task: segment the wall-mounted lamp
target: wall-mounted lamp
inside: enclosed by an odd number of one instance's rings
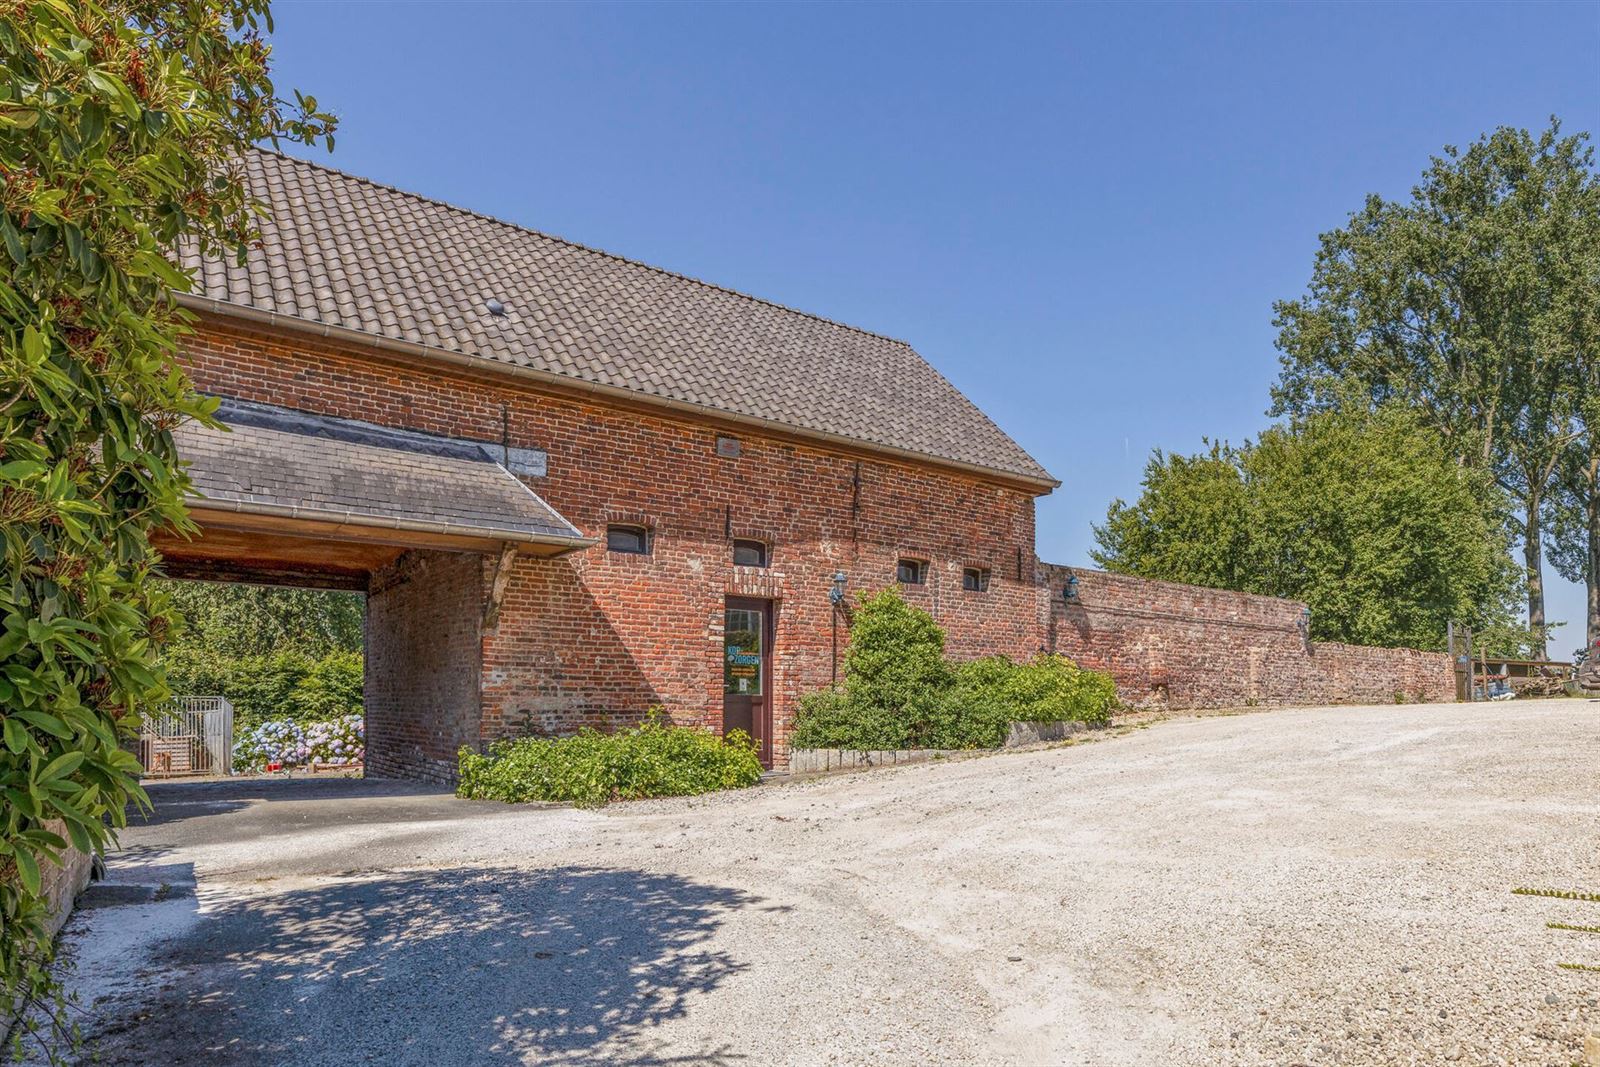
[[[1079,596],[1078,592],[1079,580],[1076,575],[1070,575],[1064,584],[1062,593],[1063,601],[1068,604],[1072,604],[1077,602]]]
[[[828,593],[828,597],[833,607],[832,616],[832,683],[837,686],[838,678],[838,633],[839,617],[846,598],[846,584],[849,576],[843,571],[836,571],[832,578],[832,583]]]
[[[1297,621],[1297,628],[1303,638],[1308,638],[1311,619],[1311,611],[1308,607],[1304,607]]]

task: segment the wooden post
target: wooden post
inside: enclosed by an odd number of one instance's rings
[[[494,566],[491,578],[488,598],[483,610],[482,633],[487,635],[496,632],[500,610],[517,554],[517,545],[512,542],[505,542]]]

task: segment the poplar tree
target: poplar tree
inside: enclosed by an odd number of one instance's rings
[[[1340,229],[1322,235],[1307,294],[1275,305],[1282,367],[1272,413],[1297,415],[1349,402],[1353,385],[1366,404],[1401,403],[1417,411],[1446,441],[1454,456],[1511,495],[1516,504],[1515,530],[1521,544],[1528,626],[1537,636],[1534,653],[1544,655],[1543,555],[1545,526],[1559,473],[1584,435],[1585,387],[1573,368],[1579,355],[1567,325],[1575,305],[1591,299],[1600,277],[1571,265],[1592,261],[1595,172],[1587,135],[1563,136],[1555,118],[1541,134],[1501,127],[1462,150],[1449,146],[1434,160],[1404,204],[1374,196]]]

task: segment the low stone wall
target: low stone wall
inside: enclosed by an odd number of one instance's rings
[[[69,845],[63,856],[63,864],[60,868],[46,860],[41,865],[42,888],[51,910],[50,928],[52,935],[60,930],[72,912],[75,899],[89,883],[91,869],[91,856]],[[51,830],[65,836],[64,827],[58,824]]]
[[[795,749],[791,754],[788,772],[798,774],[912,763],[994,750],[978,749],[951,750],[939,749],[878,750],[864,752],[836,749]],[[1062,740],[1069,736],[1089,730],[1090,726],[1080,722],[1012,722],[1002,747],[1007,748]]]
[[[1191,708],[1439,701],[1454,700],[1454,674],[1447,654],[1307,641],[1304,631],[1305,605],[1301,602],[1045,564],[1042,575],[1050,600],[1045,646],[1087,667],[1111,673],[1123,703],[1140,708]],[[1069,604],[1061,594],[1069,575],[1078,577],[1077,598]]]
[[[924,749],[904,750],[877,750],[864,752],[836,749],[793,749],[790,755],[788,770],[790,774],[800,774],[921,762],[937,758],[945,758],[957,754],[957,750]]]

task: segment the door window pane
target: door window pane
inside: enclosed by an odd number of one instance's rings
[[[763,655],[764,613],[758,610],[729,608],[725,614],[725,654],[724,669],[725,695],[761,696],[763,681]]]

